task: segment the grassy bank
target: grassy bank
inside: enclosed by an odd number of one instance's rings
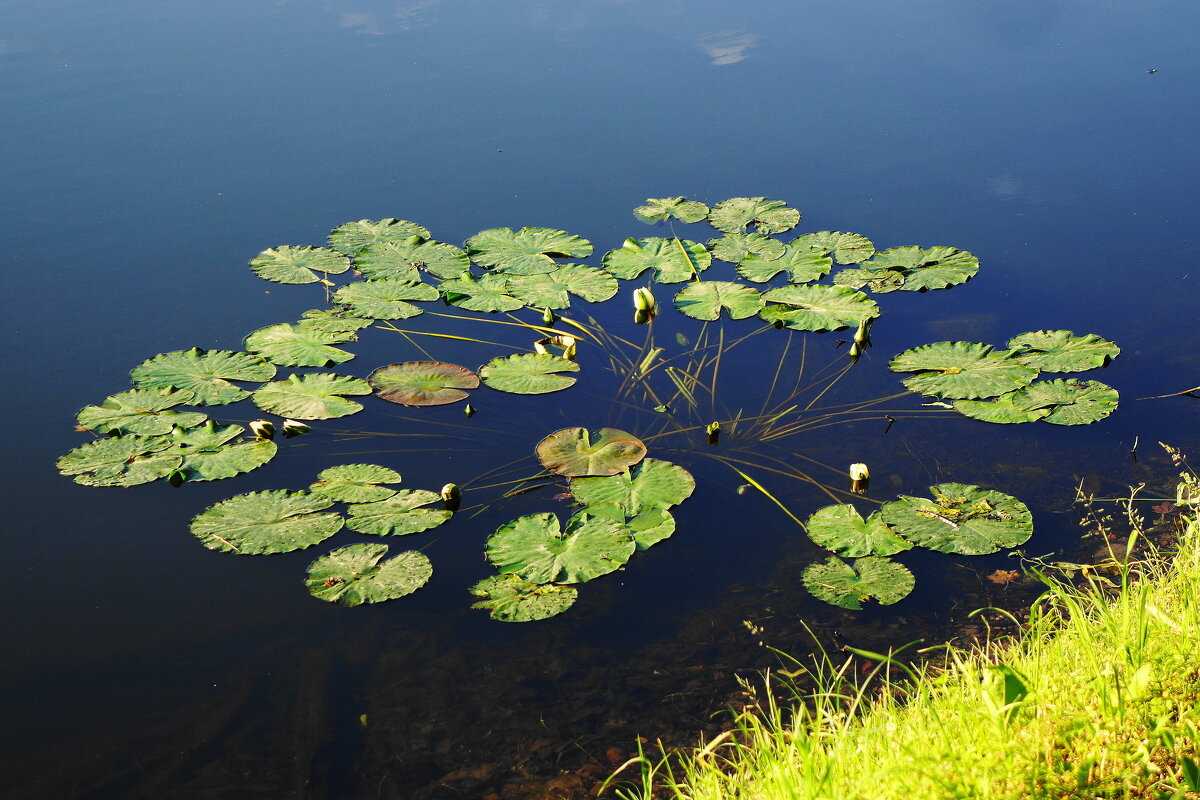
[[[796,693],[794,702],[779,702],[760,689],[758,710],[739,713],[732,731],[681,758],[664,759],[649,752],[622,775],[642,767],[641,785],[616,790],[624,798],[736,799],[952,798],[1200,798],[1200,513],[1185,500],[1198,494],[1195,474],[1182,476],[1179,534],[1168,553],[1151,547],[1107,573],[1070,581],[1047,577],[1048,591],[1034,606],[1024,634],[1018,642],[953,650],[895,682],[879,669],[868,681],[854,677],[867,654],[827,657],[807,670],[806,682],[819,688]],[[1133,530],[1113,545],[1113,555],[1135,552],[1143,532],[1132,512]]]

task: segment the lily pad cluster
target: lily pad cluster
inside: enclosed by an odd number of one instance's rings
[[[668,510],[688,498],[695,488],[694,479],[685,469],[669,462],[646,458],[647,447],[633,435],[610,427],[592,433],[583,428],[564,428],[546,437],[536,448],[537,457],[548,471],[568,477],[570,493],[582,507],[563,524],[553,512],[527,515],[500,526],[487,540],[485,556],[500,574],[483,579],[470,592],[481,599],[473,607],[487,610],[494,619],[517,622],[545,619],[567,610],[579,596],[575,585],[609,574],[625,565],[636,551],[651,547],[674,534],[675,520]]]
[[[909,569],[888,557],[916,546],[959,555],[982,555],[1021,545],[1033,535],[1032,515],[1026,505],[1008,494],[967,484],[945,483],[930,487],[930,498],[901,495],[864,519],[851,504],[827,506],[811,514],[805,527],[811,541],[835,553],[825,561],[807,567],[802,578],[807,589],[818,598],[833,605],[856,610],[869,598],[885,606],[899,601],[910,593],[916,581]]]
[[[1119,401],[1118,391],[1099,381],[1070,378],[1035,381],[1040,372],[1073,373],[1106,366],[1121,351],[1117,345],[1094,334],[1078,336],[1067,330],[1043,330],[1021,334],[1009,340],[1006,350],[996,351],[991,345],[965,342],[941,342],[917,347],[897,355],[889,365],[893,371],[915,373],[902,381],[912,391],[942,400],[951,400],[954,409],[967,416],[987,422],[1007,424],[1041,421],[1058,425],[1084,425],[1103,419],[1115,410]]]

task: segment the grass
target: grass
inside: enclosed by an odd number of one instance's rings
[[[683,755],[641,753],[616,780],[641,767],[640,782],[616,786],[615,795],[624,798],[799,800],[971,798],[1200,798],[1200,535],[1200,482],[1189,470],[1182,475],[1178,536],[1167,553],[1144,541],[1144,527],[1131,499],[1124,506],[1130,532],[1111,544],[1109,571],[1077,570],[1072,581],[1038,573],[1047,584],[1018,640],[951,649],[915,668],[904,665],[897,658],[868,653],[820,654],[791,678],[768,677],[766,688],[751,692],[757,700],[735,715],[731,730]],[[867,679],[857,677],[865,657],[878,663]],[[1113,531],[1113,523],[1099,516],[1102,534]],[[792,692],[777,700],[781,685]]]

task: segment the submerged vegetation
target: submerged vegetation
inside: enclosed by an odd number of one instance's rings
[[[891,360],[908,390],[932,399],[927,408],[886,408],[905,394],[819,405],[868,349],[880,304],[869,294],[946,289],[969,281],[980,268],[975,256],[959,248],[903,246],[880,250],[864,235],[838,231],[805,232],[787,242],[775,237],[798,226],[802,215],[786,203],[761,197],[732,198],[711,206],[680,197],[651,199],[633,212],[643,222],[670,227],[671,236],[631,237],[599,257],[599,267],[573,262],[593,256],[592,242],[566,231],[537,227],[487,229],[467,239],[463,248],[434,240],[428,228],[402,219],[360,220],[335,227],[326,246],[290,245],[269,248],[250,260],[250,269],[265,281],[320,287],[328,306],[247,334],[241,351],[189,349],[155,355],[133,369],[131,387],[79,412],[78,427],[98,437],[60,458],[59,470],[84,485],[126,487],[162,479],[176,486],[231,477],[262,467],[279,453],[274,421],[227,424],[208,418],[214,407],[246,400],[276,418],[284,439],[306,433],[307,422],[345,418],[380,400],[416,409],[411,436],[428,435],[419,408],[461,403],[470,420],[483,392],[539,396],[571,389],[582,376],[605,375],[611,428],[566,427],[522,448],[535,454],[500,468],[525,473],[480,507],[544,486],[561,485],[579,508],[564,523],[554,513],[528,513],[488,535],[484,555],[499,572],[472,587],[477,607],[506,622],[543,619],[567,609],[578,595],[575,585],[610,573],[677,531],[672,509],[690,497],[696,483],[688,469],[658,456],[714,460],[774,503],[834,555],[806,571],[803,582],[814,595],[835,605],[857,609],[864,599],[895,603],[913,587],[912,573],[890,557],[914,546],[971,556],[1017,546],[1032,536],[1032,517],[1023,503],[1001,492],[953,482],[931,487],[932,499],[900,496],[864,518],[851,503],[866,490],[866,466],[846,489],[843,472],[790,444],[803,433],[858,420],[958,413],[989,422],[1079,425],[1102,419],[1117,406],[1117,391],[1095,381],[1034,379],[1042,372],[1073,372],[1105,366],[1120,350],[1097,335],[1048,330],[1019,334],[1003,352],[979,343],[944,342],[913,348]],[[191,531],[209,549],[239,554],[282,553],[314,546],[344,529],[375,536],[411,535],[445,524],[459,511],[460,488],[400,490],[401,475],[383,465],[354,463],[323,470],[308,489],[247,492],[215,504],[194,518]],[[417,549],[386,558],[386,545],[347,545],[313,561],[306,584],[315,597],[352,606],[409,594],[430,579],[433,567]],[[532,344],[495,355],[476,369],[435,358],[417,339],[514,349],[511,344],[395,324],[424,314],[443,320],[480,321],[529,334]],[[425,357],[351,373],[352,345],[371,328],[400,335]],[[747,471],[793,479],[816,487],[835,503],[803,521]],[[585,308],[615,298],[623,281],[645,281],[631,290],[638,336],[601,324]],[[774,372],[753,388],[726,378],[741,350],[763,346],[776,348]],[[672,283],[671,307],[699,324],[667,341],[655,337],[660,293]],[[820,365],[806,334],[851,328],[854,336],[846,353]],[[706,241],[675,236],[674,225],[706,221],[721,234]],[[463,477],[463,487],[496,473]]]

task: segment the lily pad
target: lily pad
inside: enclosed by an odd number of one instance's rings
[[[620,506],[611,503],[601,505],[589,505],[579,513],[606,519],[624,525],[629,534],[633,537],[638,551],[644,550],[670,537],[676,530],[675,518],[663,508],[649,507],[632,517],[628,517]]]
[[[768,200],[764,197],[738,197],[722,201],[714,205],[709,214],[709,222],[719,230],[728,233],[744,232],[752,226],[760,234],[776,234],[792,229],[799,223],[801,216],[799,211],[789,207],[782,201]]]
[[[721,281],[698,281],[690,284],[675,295],[674,304],[678,310],[688,316],[703,320],[716,320],[724,308],[732,319],[741,319],[753,316],[763,308],[763,299],[758,291],[738,283]]]
[[[353,359],[355,354],[330,346],[357,340],[357,335],[353,331],[335,332],[317,331],[283,323],[266,327],[253,332],[244,339],[244,346],[247,351],[263,356],[278,365],[296,367],[300,366],[325,367]]]
[[[440,502],[440,494],[425,490],[399,490],[391,496],[379,501],[353,504],[348,507],[349,517],[345,526],[360,533],[379,535],[406,535],[421,532],[438,526],[452,517],[454,512],[440,508],[421,508],[431,503]]]
[[[577,296],[588,302],[603,302],[614,296],[618,290],[618,282],[612,275],[601,269],[577,265],[563,265],[551,273],[523,276],[510,276],[507,281],[507,292],[526,305],[537,308],[564,309],[569,307],[571,294]]]
[[[539,442],[535,449],[536,456],[543,466],[552,472],[569,477],[580,476],[615,476],[642,460],[646,453],[646,447],[638,438],[624,431],[611,428],[600,429],[594,436],[583,427],[564,428],[551,434]]]
[[[584,582],[616,570],[628,561],[637,546],[623,526],[601,518],[577,515],[568,520],[565,530],[560,529],[559,519],[553,514],[543,513],[525,516],[501,526],[487,540],[486,557],[502,573],[515,573],[532,583],[577,583]]]
[[[1028,385],[1038,375],[1037,370],[1018,361],[1011,351],[994,352],[991,345],[962,342],[940,342],[913,348],[894,357],[888,367],[895,372],[913,372],[917,374],[903,380],[904,386],[917,393],[950,399],[978,399],[998,396]]]
[[[842,265],[862,262],[870,258],[876,252],[873,243],[865,237],[855,233],[828,231],[823,231],[801,235],[791,243],[798,248],[811,247],[820,248],[826,255],[831,255],[838,264]]]
[[[182,464],[182,457],[171,448],[172,441],[169,437],[141,436],[131,434],[92,441],[74,449],[58,459],[57,467],[62,474],[70,476],[79,484],[93,486],[131,486],[157,480],[177,469]]]
[[[136,388],[149,389],[174,388],[193,392],[192,402],[198,405],[217,405],[235,402],[248,396],[250,392],[231,384],[232,380],[262,382],[275,376],[276,367],[259,356],[246,353],[220,350],[208,351],[198,348],[188,350],[174,351],[157,355],[134,368],[130,376]]]
[[[574,377],[558,374],[565,372],[577,372],[580,368],[578,364],[570,360],[549,354],[533,353],[494,358],[481,368],[478,373],[483,383],[496,390],[519,394],[541,394],[555,392],[572,386],[576,381]]]
[[[1119,395],[1116,390],[1101,382],[1072,379],[1059,379],[1035,382],[1013,395],[1012,402],[1015,407],[1027,411],[1048,410],[1042,420],[1048,423],[1060,425],[1082,425],[1092,423],[1108,416],[1118,407]]]
[[[756,282],[766,282],[781,272],[786,272],[790,281],[797,284],[817,280],[829,273],[833,262],[821,249],[809,247],[799,247],[793,244],[786,246],[782,255],[770,261],[751,255],[740,262],[737,268],[738,275],[744,279]]]
[[[1117,345],[1094,334],[1075,336],[1072,331],[1060,330],[1043,330],[1021,334],[1008,341],[1007,347],[1015,353],[1018,360],[1036,369],[1047,372],[1076,372],[1106,366],[1121,352]]]
[[[576,587],[557,584],[535,584],[511,573],[485,578],[470,589],[471,595],[483,598],[470,607],[487,610],[492,619],[508,622],[525,622],[545,619],[558,615],[573,605],[579,595]]]
[[[806,588],[819,599],[836,606],[853,610],[861,609],[863,601],[874,598],[882,605],[894,604],[908,595],[916,583],[913,575],[906,567],[885,557],[871,556],[858,559],[851,565],[832,555],[824,562],[811,565],[804,570],[802,580]]]
[[[733,263],[739,264],[752,257],[759,261],[770,261],[783,257],[787,246],[778,240],[762,234],[754,233],[732,233],[709,241],[708,246],[716,258]]]
[[[621,248],[609,251],[602,259],[602,266],[619,279],[635,279],[647,269],[653,269],[655,281],[659,283],[676,283],[690,280],[699,272],[707,269],[711,262],[711,255],[703,244],[687,240],[653,237],[640,239],[627,238]]]
[[[201,482],[228,478],[259,468],[274,458],[278,449],[275,442],[267,440],[233,441],[243,434],[245,429],[238,425],[220,427],[210,419],[205,425],[187,430],[175,430],[171,437],[174,442],[177,453],[184,457],[180,468],[189,482]]]
[[[367,503],[388,499],[397,491],[377,484],[401,483],[401,475],[390,468],[371,464],[349,464],[332,467],[321,471],[317,476],[318,480],[309,487],[310,492],[327,497],[333,500],[350,503]]]
[[[316,273],[331,274],[340,274],[350,269],[350,262],[344,255],[329,249],[309,246],[283,246],[265,250],[249,262],[255,274],[264,279],[285,284],[305,284],[317,282],[323,278]]]
[[[169,433],[174,427],[187,428],[203,423],[208,417],[201,412],[182,412],[170,410],[174,406],[189,402],[193,397],[193,392],[186,390],[158,389],[134,389],[110,396],[98,405],[87,406],[78,413],[77,421],[80,426],[97,433],[128,433],[144,435],[161,435]]]
[[[430,232],[424,227],[412,222],[389,218],[376,221],[362,220],[346,223],[334,229],[329,236],[330,247],[346,255],[353,256],[365,249],[386,242],[402,242],[414,236],[424,239],[430,237]]]
[[[268,383],[253,393],[252,400],[262,410],[287,418],[301,420],[329,419],[347,416],[363,409],[360,403],[345,399],[342,395],[366,395],[372,392],[370,384],[357,378],[333,375],[326,372],[302,375],[291,374],[286,380]]]
[[[651,223],[675,218],[685,223],[694,223],[705,219],[709,212],[709,207],[702,202],[686,200],[683,196],[669,198],[651,198],[646,200],[645,204],[633,209],[634,216],[642,222]]]
[[[454,278],[469,270],[470,262],[465,251],[450,244],[411,237],[406,240],[373,245],[355,256],[354,264],[369,280],[394,279],[409,281],[420,281],[420,272],[424,271],[443,279]]]
[[[319,309],[313,309],[303,313],[301,319],[296,323],[296,327],[302,330],[326,333],[351,333],[370,326],[376,321],[371,318],[354,316],[343,310]]]
[[[1014,390],[991,400],[953,400],[953,407],[966,416],[986,422],[1000,424],[1017,424],[1031,422],[1045,418],[1050,412],[1051,408],[1020,409],[1013,403],[1023,390]]]
[[[633,517],[648,509],[665,509],[681,503],[691,495],[695,488],[695,480],[687,470],[673,463],[651,458],[647,458],[631,471],[611,473],[611,477],[573,477],[570,482],[571,493],[577,501],[589,507],[610,504],[620,507],[628,517]]]
[[[772,323],[780,320],[786,327],[798,330],[819,331],[832,330],[855,325],[864,320],[876,317],[879,313],[878,305],[863,293],[841,286],[809,285],[794,285],[767,290],[762,300],[774,304],[765,306],[760,314],[763,319]]]
[[[525,227],[517,231],[507,228],[499,228],[482,231],[466,241],[467,253],[472,261],[484,267],[512,274],[527,275],[554,271],[558,266],[553,258],[585,258],[592,253],[592,244],[586,240],[561,230],[537,227]]]
[[[458,365],[432,361],[414,361],[388,365],[375,370],[368,377],[368,382],[378,396],[390,402],[410,406],[423,406],[442,405],[457,402],[470,396],[465,390],[478,388],[480,381],[476,374]]]
[[[978,272],[979,262],[971,253],[951,247],[938,246],[925,249],[914,246],[892,248],[876,253],[874,257],[862,263],[863,268],[874,271],[883,270],[900,271],[905,278],[902,289],[910,291],[921,291],[946,288],[966,282]]]
[[[328,498],[310,493],[275,490],[242,494],[217,503],[195,517],[191,523],[190,530],[208,549],[241,554],[268,554],[289,552],[309,547],[327,539],[343,527],[342,517],[336,513],[318,513],[329,507],[333,501]]]
[[[468,274],[464,274],[457,278],[443,281],[440,285],[440,290],[452,305],[474,311],[489,312],[514,311],[524,306],[524,301],[518,299],[508,293],[509,275],[494,273],[477,278]]]
[[[433,572],[429,558],[417,551],[406,551],[386,560],[382,560],[389,550],[384,544],[362,543],[338,548],[312,562],[308,569],[306,586],[314,597],[352,607],[367,603],[383,602],[410,594],[428,582]]]
[[[888,527],[878,512],[871,513],[865,520],[851,504],[826,506],[813,513],[805,526],[810,539],[815,543],[843,557],[888,556],[911,548],[912,544],[899,536]]]
[[[356,315],[386,320],[405,319],[421,314],[421,309],[406,301],[436,301],[440,296],[437,289],[425,283],[408,281],[383,279],[368,281],[356,281],[338,289],[333,296],[333,302],[351,307]]]
[[[1010,495],[972,485],[947,483],[930,487],[932,499],[901,495],[898,500],[884,504],[879,512],[883,518],[899,535],[916,545],[943,552],[967,555],[981,555],[1021,545],[1029,539],[1033,532],[1032,517],[1026,505]]]
[[[879,294],[892,292],[903,288],[905,280],[904,275],[901,271],[888,269],[878,270],[856,269],[844,269],[834,275],[833,281],[834,285],[845,286],[855,289],[866,289]]]

